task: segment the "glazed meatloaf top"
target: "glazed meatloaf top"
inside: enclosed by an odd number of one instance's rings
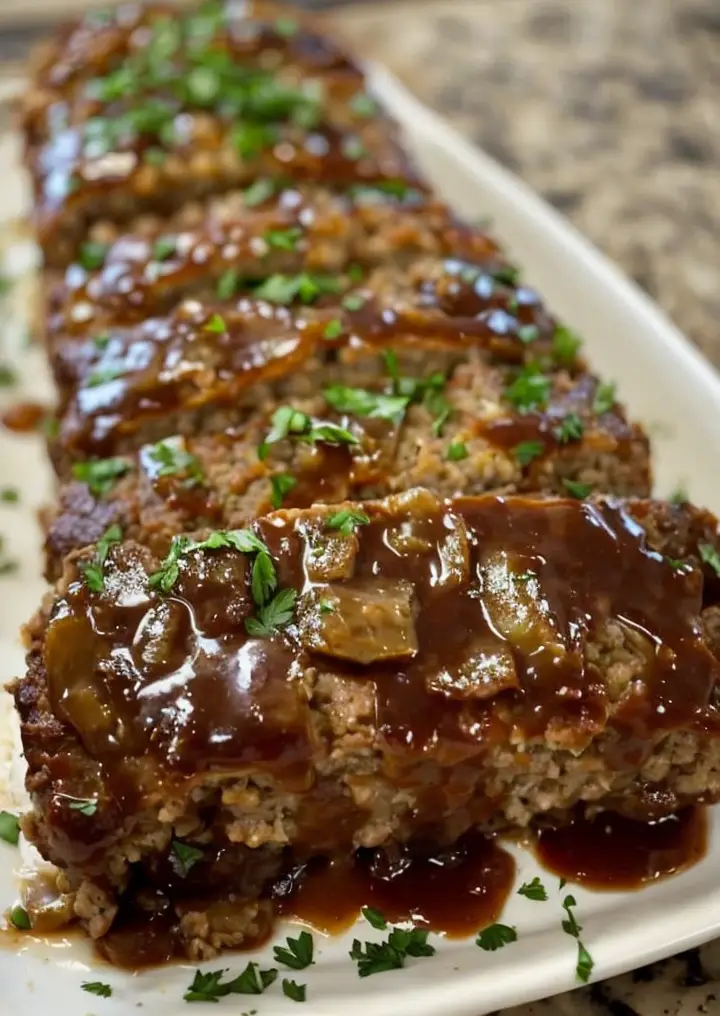
[[[149,7],[135,23],[119,14],[98,27],[90,19],[59,43],[55,67],[44,60],[25,106],[26,160],[34,182],[38,236],[49,264],[62,265],[82,241],[88,224],[103,219],[126,223],[144,209],[172,213],[188,199],[223,191],[264,177],[320,181],[343,186],[351,183],[402,180],[421,186],[396,138],[396,129],[366,90],[362,74],[342,51],[299,23],[253,12],[252,7],[212,2],[189,14]]]
[[[48,333],[83,335],[100,332],[110,325],[134,322],[170,309],[182,296],[231,298],[252,283],[277,275],[345,275],[349,267],[362,279],[369,269],[384,264],[400,269],[423,257],[443,257],[466,263],[466,271],[472,277],[474,265],[492,279],[512,279],[513,272],[495,242],[483,230],[459,223],[441,202],[394,187],[390,193],[379,188],[356,188],[343,196],[319,187],[285,188],[275,194],[271,181],[260,181],[250,190],[210,202],[202,220],[187,227],[163,222],[142,233],[123,234],[113,242],[89,241],[80,247],[80,261],[69,268],[63,279],[50,286]]]
[[[104,850],[153,799],[173,800],[173,785],[188,789],[208,775],[260,773],[285,793],[305,793],[328,760],[315,695],[330,682],[338,709],[370,694],[374,704],[354,750],[352,735],[336,763],[360,774],[371,764],[390,776],[395,786],[416,787],[429,765],[482,767],[499,744],[528,752],[533,744],[574,755],[602,742],[601,764],[609,770],[634,768],[661,735],[680,730],[715,737],[720,731],[718,707],[717,576],[708,564],[719,546],[717,520],[688,505],[489,496],[444,502],[417,489],[383,501],[282,511],[257,520],[247,529],[179,537],[164,560],[109,531],[96,547],[68,559],[66,573],[30,628],[29,672],[15,689],[35,806],[43,818],[43,850],[55,862],[98,870]],[[624,639],[631,648],[632,678],[610,665]],[[610,625],[617,645],[611,654],[602,632]],[[92,801],[84,821],[77,801]],[[435,808],[432,796],[417,806]]]
[[[98,539],[110,524],[119,524],[126,537],[136,539],[162,556],[174,534],[210,523],[224,529],[242,526],[250,519],[282,505],[296,507],[381,496],[424,484],[443,497],[495,490],[530,490],[583,495],[591,491],[647,496],[651,486],[647,437],[637,425],[630,424],[606,387],[587,374],[572,376],[562,369],[548,373],[547,403],[517,406],[507,370],[471,360],[457,368],[447,382],[441,374],[415,382],[415,392],[409,392],[410,377],[399,381],[408,394],[394,394],[392,377],[370,389],[328,382],[318,391],[297,392],[288,404],[275,399],[250,415],[244,424],[208,434],[175,435],[140,448],[139,453],[73,462],[72,480],[60,487],[59,508],[46,527],[47,574],[58,578],[65,554]]]

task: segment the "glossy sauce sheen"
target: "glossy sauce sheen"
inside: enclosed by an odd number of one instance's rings
[[[576,815],[570,824],[554,829],[542,829],[537,833],[535,851],[538,860],[549,870],[570,882],[576,882],[596,890],[604,889],[613,891],[635,889],[677,873],[699,862],[707,852],[708,824],[706,810],[701,806],[693,806],[654,821],[642,822],[611,812],[604,812],[591,819]]]
[[[54,709],[77,727],[90,754],[109,763],[149,751],[170,768],[193,773],[209,767],[265,767],[296,787],[310,785],[315,747],[301,681],[305,668],[321,661],[334,672],[373,683],[379,742],[389,772],[425,758],[447,765],[475,760],[514,731],[580,750],[608,724],[609,696],[600,675],[584,657],[585,642],[608,620],[614,618],[646,637],[649,657],[643,679],[609,720],[619,736],[612,750],[619,762],[657,730],[692,729],[717,733],[720,726],[711,698],[719,666],[702,641],[698,620],[702,590],[701,573],[690,567],[676,569],[646,546],[642,528],[623,507],[565,501],[541,502],[520,498],[465,498],[445,507],[421,491],[390,508],[377,504],[369,510],[372,522],[347,539],[324,528],[322,512],[278,513],[254,525],[275,560],[280,588],[292,587],[300,593],[295,623],[274,638],[248,638],[243,622],[254,613],[246,556],[233,551],[197,552],[184,561],[170,596],[148,592],[146,564],[137,550],[112,551],[106,566],[106,596],[94,596],[78,580],[56,605],[47,633],[46,661]],[[339,612],[319,613],[318,603],[326,596],[340,604]],[[358,627],[349,641],[343,630],[346,616]],[[337,577],[327,584],[318,577],[334,568]],[[93,681],[91,703],[83,682]],[[376,607],[378,593],[389,610]]]

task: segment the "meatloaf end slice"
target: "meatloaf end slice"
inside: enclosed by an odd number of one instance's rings
[[[87,921],[88,901],[99,896],[106,916],[89,930],[101,937],[140,882],[170,899],[180,936],[185,935],[183,901],[197,889],[172,853],[177,841],[198,851],[200,875],[213,887],[215,862],[227,849],[249,848],[249,874],[244,851],[224,874],[223,895],[257,903],[257,870],[271,871],[279,851],[338,857],[360,846],[381,849],[418,838],[447,844],[470,827],[511,830],[582,804],[590,812],[610,808],[648,819],[720,793],[720,731],[718,705],[717,577],[704,562],[720,544],[716,519],[689,505],[488,495],[445,502],[418,488],[386,500],[276,512],[243,530],[180,539],[162,562],[138,544],[105,541],[67,560],[65,574],[28,630],[28,674],[14,686],[34,808],[23,827],[47,859],[58,865],[79,917]],[[183,939],[192,956],[223,947],[208,929],[205,940]],[[196,912],[217,902],[210,888]]]
[[[46,536],[46,574],[53,580],[60,576],[65,555],[99,539],[110,525],[119,525],[125,536],[164,556],[174,535],[210,525],[231,530],[275,508],[381,497],[423,484],[442,497],[498,491],[532,490],[558,494],[613,493],[625,496],[648,496],[651,488],[649,446],[642,429],[628,422],[619,404],[597,406],[601,385],[590,375],[571,376],[562,370],[551,373],[547,403],[521,412],[507,399],[508,371],[474,358],[456,369],[442,389],[428,390],[422,400],[409,403],[387,394],[387,385],[368,389],[331,384],[285,403],[276,400],[251,413],[245,423],[218,432],[169,436],[132,454],[74,462],[71,480],[60,487],[60,506],[48,522]],[[307,439],[327,422],[346,429],[352,444]],[[295,432],[282,426],[282,416],[295,412]],[[439,427],[435,397],[442,397],[443,427]]]

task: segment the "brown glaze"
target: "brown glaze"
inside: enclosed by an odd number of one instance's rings
[[[426,757],[451,766],[478,757],[513,733],[580,750],[610,723],[621,741],[649,740],[653,731],[683,729],[720,732],[713,691],[720,669],[702,640],[699,624],[703,577],[692,565],[676,568],[646,546],[643,530],[622,505],[491,497],[460,499],[447,508],[421,494],[422,516],[409,496],[368,508],[372,521],[349,539],[326,533],[322,520],[332,510],[278,514],[254,524],[275,560],[280,588],[292,587],[301,595],[295,623],[273,639],[248,638],[244,620],[254,613],[245,556],[233,551],[191,553],[170,596],[160,597],[147,587],[145,556],[130,547],[112,552],[106,570],[107,596],[91,594],[82,580],[74,582],[56,605],[48,627],[45,655],[53,709],[76,728],[91,755],[110,764],[149,752],[166,768],[196,773],[210,767],[264,767],[298,788],[312,778],[313,738],[300,678],[321,646],[335,669],[372,682],[377,699],[379,745],[390,772]],[[585,642],[610,618],[647,638],[648,660],[644,678],[611,714],[608,691],[600,674],[585,658]],[[312,617],[322,596],[339,598],[340,617],[352,617],[353,596],[361,605],[374,589],[412,602],[412,618],[379,618],[380,632],[368,631],[367,655],[360,656],[358,632],[346,658],[341,629]],[[332,547],[334,567],[353,577],[326,585],[316,577]],[[103,658],[102,670],[79,662]]]
[[[16,433],[25,433],[37,430],[48,416],[50,411],[48,407],[39,403],[29,401],[13,404],[0,414],[0,421],[5,428]]]
[[[590,819],[578,813],[569,825],[539,830],[534,850],[541,864],[568,882],[576,882],[593,889],[613,891],[635,889],[677,873],[699,862],[706,854],[708,842],[708,823],[705,808],[696,805],[654,821],[642,822],[611,812],[603,812]]]

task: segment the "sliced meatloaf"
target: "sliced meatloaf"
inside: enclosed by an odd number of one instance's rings
[[[271,906],[257,901],[263,880],[297,857],[340,856],[361,846],[382,849],[407,841],[451,842],[468,828],[515,829],[580,804],[590,811],[611,807],[640,818],[657,818],[689,802],[715,799],[720,791],[718,578],[711,565],[720,546],[717,519],[688,505],[490,495],[447,502],[419,488],[385,500],[279,511],[235,532],[210,530],[178,539],[164,560],[111,531],[95,546],[68,558],[64,574],[28,630],[28,673],[15,687],[33,805],[23,831],[61,871],[61,886],[93,936],[103,936],[124,905],[174,908],[177,935],[191,956],[205,955],[253,936]],[[199,860],[191,873],[177,858],[183,845]]]
[[[396,139],[397,129],[366,90],[363,75],[341,50],[301,23],[248,4],[223,4],[213,1],[187,13],[151,6],[137,18],[119,13],[98,26],[90,17],[55,43],[54,68],[44,59],[25,103],[26,161],[34,184],[36,231],[48,265],[61,266],[74,259],[92,224],[104,220],[123,224],[146,212],[172,215],[186,202],[230,190],[265,177],[321,182],[342,187],[355,183],[399,181],[422,186]]]
[[[298,396],[287,403],[275,401],[250,414],[246,422],[218,433],[175,435],[141,448],[137,454],[73,462],[72,480],[60,487],[58,509],[47,525],[46,570],[51,580],[60,577],[64,555],[98,539],[110,524],[119,524],[124,534],[163,556],[175,534],[211,524],[223,529],[236,528],[280,505],[297,507],[385,496],[424,483],[442,497],[496,490],[531,490],[582,495],[595,491],[647,497],[651,488],[649,446],[645,435],[610,398],[603,404],[603,387],[590,375],[571,376],[562,369],[551,374],[546,403],[520,412],[507,395],[508,371],[476,360],[462,364],[442,387],[426,388],[413,399],[384,392],[330,384],[316,392],[297,381]],[[439,398],[446,421],[438,427]],[[297,414],[294,433],[287,425],[292,413]],[[328,422],[345,431],[321,431]]]
[[[417,259],[452,258],[451,266],[465,262],[468,279],[482,272],[489,279],[512,279],[512,271],[495,242],[482,230],[462,224],[438,201],[366,188],[344,195],[335,194],[322,187],[288,188],[269,198],[258,209],[246,207],[246,195],[235,195],[237,207],[228,215],[229,197],[212,202],[204,220],[184,229],[165,224],[138,234],[123,234],[113,243],[90,241],[80,248],[80,263],[70,266],[61,280],[50,286],[48,334],[87,335],[117,324],[131,323],[171,309],[183,297],[231,297],[274,275],[296,276],[300,273],[345,276],[348,270],[362,281],[371,269],[380,265],[411,269]],[[425,271],[432,277],[433,266],[424,259]]]

